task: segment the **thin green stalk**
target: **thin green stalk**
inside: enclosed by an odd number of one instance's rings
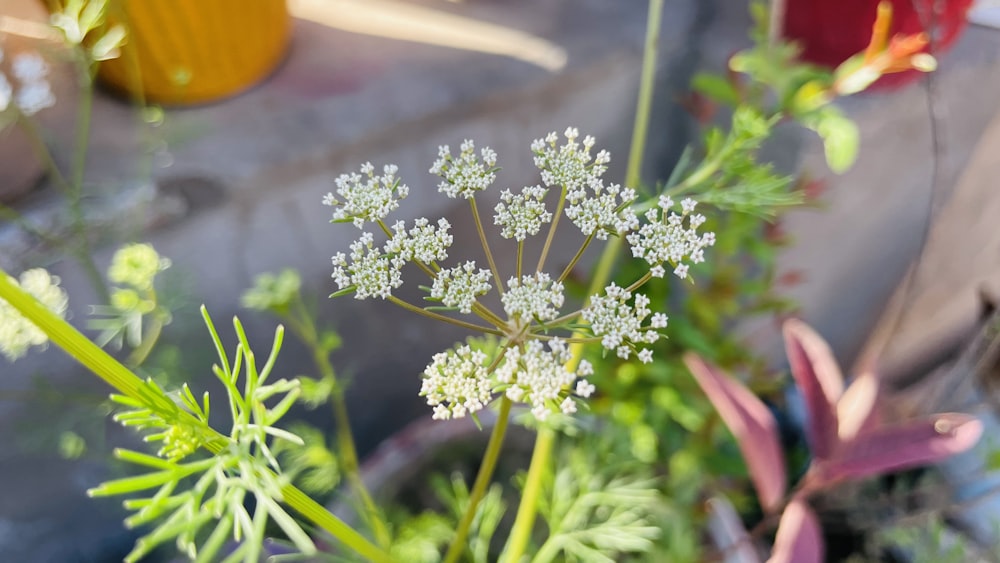
[[[632,141],[626,177],[626,185],[635,186],[639,184],[643,156],[655,77],[656,55],[662,12],[663,0],[650,0],[649,6],[643,62]],[[542,479],[553,452],[556,437],[553,429],[543,426],[538,433],[523,492],[505,556],[507,563],[519,563],[528,545],[535,520]],[[622,237],[617,237],[607,243],[594,272],[588,296],[600,291],[611,277],[612,268],[622,246]],[[582,357],[583,344],[575,343],[571,346],[572,358],[569,363],[576,365]]]
[[[516,279],[520,280],[522,276],[523,253],[524,247],[524,241],[520,240],[517,244],[516,267]]]
[[[287,316],[288,320],[293,321],[291,325],[312,352],[313,360],[321,378],[334,381],[334,390],[330,397],[337,435],[338,455],[341,467],[351,488],[360,500],[364,510],[365,520],[380,546],[387,549],[391,542],[391,537],[384,521],[360,475],[357,451],[352,432],[343,388],[339,383],[327,352],[320,346],[319,333],[313,318],[300,299],[294,299],[295,312]]]
[[[162,332],[164,326],[163,315],[157,311],[157,314],[152,315],[146,332],[140,345],[133,350],[128,358],[128,363],[132,368],[136,368],[142,365],[146,360],[152,351]]]
[[[650,0],[647,18],[647,25],[637,105],[625,182],[626,186],[638,186],[641,181],[641,168],[644,155],[654,87],[658,47],[662,14],[663,0]]]
[[[566,277],[570,274],[594,238],[594,234],[592,232],[585,240],[574,256],[559,277],[557,281],[560,282],[564,281]]]
[[[146,397],[139,391],[145,385],[141,379],[74,328],[45,307],[19,287],[13,284],[7,273],[0,269],[0,298],[6,301],[46,334],[52,342],[119,392],[140,401],[144,401]],[[390,555],[375,545],[295,487],[287,484],[281,491],[283,500],[288,506],[350,548],[372,561],[387,562],[393,561]],[[216,455],[228,446],[231,440],[212,430],[213,438],[203,444],[206,449]],[[192,425],[198,422],[189,414],[182,411],[180,417],[190,417]]]
[[[566,190],[564,186],[560,193],[560,197],[551,223],[536,267],[536,272],[541,272],[543,268],[562,214],[566,199]]]
[[[455,563],[467,547],[466,542],[471,525],[475,517],[478,505],[484,495],[491,481],[499,456],[508,424],[512,403],[505,395],[501,400],[497,420],[490,437],[484,457],[469,497],[469,503],[457,528],[456,533],[444,557],[444,563]]]
[[[469,200],[472,213],[480,240],[496,284],[498,292],[502,295],[504,292],[503,285],[483,228],[481,220],[476,203],[475,198],[470,198]]]
[[[471,330],[502,336],[502,332],[495,329],[474,324],[463,321],[420,308],[391,295],[387,298],[391,302],[408,310],[439,321],[445,322]]]
[[[649,281],[652,277],[652,274],[650,272],[646,272],[643,276],[634,282],[624,290],[628,292],[633,292]]]

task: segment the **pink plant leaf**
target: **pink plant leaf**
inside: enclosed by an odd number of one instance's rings
[[[781,516],[771,556],[766,563],[822,563],[824,558],[824,544],[819,521],[815,514],[804,500],[797,499],[790,502]]]
[[[708,517],[706,524],[711,537],[720,554],[720,562],[725,563],[760,563],[760,557],[752,540],[732,504],[724,497],[715,496],[707,501]]]
[[[936,462],[971,448],[979,439],[983,430],[982,423],[972,415],[954,413],[945,413],[897,425],[878,428],[858,435],[854,440],[843,444],[834,457],[816,466],[817,474],[827,482],[845,479],[857,479],[888,472],[901,470]]]
[[[872,371],[867,371],[858,376],[845,391],[836,405],[838,422],[838,437],[840,442],[846,442],[850,441],[863,432],[875,428],[878,423],[878,412],[876,408],[880,391],[880,382],[876,374]]]
[[[837,430],[838,426],[836,404],[843,392],[843,376],[826,342],[808,326],[800,321],[792,319],[785,322],[783,327],[786,349],[791,371],[797,386],[802,394],[808,412],[807,435],[811,451],[815,459],[824,460],[832,454],[837,444]]]
[[[782,500],[786,490],[786,475],[784,458],[780,445],[777,422],[766,406],[751,392],[739,382],[725,375],[696,355],[688,353],[684,357],[684,361],[707,396],[735,438],[746,463],[761,505],[765,511],[770,511],[777,507]]]

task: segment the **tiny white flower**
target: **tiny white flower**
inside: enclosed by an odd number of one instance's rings
[[[475,262],[467,261],[463,266],[443,269],[437,273],[431,289],[431,297],[441,300],[446,307],[457,307],[463,314],[469,314],[478,296],[487,294],[492,288],[489,271],[482,269],[477,270]]]
[[[572,356],[563,340],[554,339],[548,342],[548,348],[537,340],[531,340],[518,347],[508,348],[504,354],[503,361],[495,373],[498,382],[508,385],[505,395],[513,401],[530,404],[533,415],[540,421],[545,421],[556,404],[566,412],[564,389],[569,389],[581,374],[583,363],[574,371],[567,370],[566,365]],[[584,371],[592,369],[588,363]]]
[[[713,245],[715,241],[714,233],[698,233],[697,229],[707,220],[700,214],[689,215],[696,205],[693,199],[687,198],[681,202],[682,212],[678,214],[669,210],[665,205],[672,202],[669,197],[661,196],[659,207],[648,210],[645,214],[647,222],[636,231],[629,233],[626,237],[634,257],[645,259],[650,266],[650,272],[653,277],[663,277],[665,273],[664,263],[668,263],[674,266],[674,274],[681,278],[686,278],[689,266],[681,262],[687,258],[692,263],[704,262],[704,248]]]
[[[392,289],[400,287],[402,283],[401,272],[402,262],[392,260],[378,248],[374,246],[374,237],[372,233],[366,232],[350,245],[350,263],[342,252],[333,256],[334,271],[332,276],[341,290],[354,286],[356,299],[365,299],[372,296],[386,299],[391,295]]]
[[[577,412],[577,408],[576,401],[571,397],[567,397],[560,404],[560,409],[563,413],[568,415],[573,414]]]
[[[496,153],[488,147],[484,148],[480,151],[481,158],[477,158],[473,140],[465,140],[460,147],[460,152],[457,158],[452,156],[448,145],[439,147],[439,157],[433,164],[428,172],[444,178],[438,187],[439,191],[451,198],[463,197],[468,200],[492,184],[496,177]]]
[[[652,363],[652,350],[647,348],[640,351],[637,356],[639,360],[643,363]]]
[[[634,345],[655,343],[661,337],[656,330],[660,324],[666,327],[666,316],[658,312],[647,327],[642,323],[651,314],[649,297],[639,293],[632,300],[632,294],[612,282],[605,290],[604,295],[591,296],[590,305],[582,311],[582,318],[589,323],[592,333],[602,337],[601,344],[607,351],[614,351],[620,358],[629,359]],[[640,359],[651,358],[651,351],[643,350],[638,354]],[[629,300],[633,301],[631,306]]]
[[[334,207],[333,221],[344,221],[351,220],[356,227],[362,228],[366,222],[373,222],[384,219],[389,213],[399,207],[399,202],[408,195],[410,189],[397,178],[398,167],[391,165],[384,166],[382,175],[375,176],[373,164],[368,162],[360,167],[360,173],[343,174],[336,179],[337,195],[329,192],[323,199],[323,204]]]
[[[399,221],[393,225],[394,236],[386,243],[385,252],[398,255],[399,259],[408,262],[415,260],[427,264],[447,259],[449,249],[453,242],[453,237],[449,232],[451,225],[446,219],[442,218],[438,220],[436,229],[426,218],[419,218],[414,223],[414,227],[407,231],[403,222]]]
[[[540,186],[524,187],[520,194],[514,195],[508,190],[504,190],[501,194],[501,202],[496,205],[494,220],[495,224],[502,227],[501,234],[504,238],[520,241],[537,234],[543,225],[552,221],[552,215],[546,208],[543,202],[547,190]]]
[[[581,397],[585,398],[589,398],[593,393],[596,389],[594,385],[589,382],[585,380],[581,380],[577,382],[575,390],[575,394]]]
[[[546,186],[556,186],[571,191],[582,189],[590,184],[598,182],[607,169],[606,165],[610,157],[606,151],[601,151],[596,158],[592,158],[590,152],[596,140],[590,136],[585,137],[582,145],[575,140],[579,137],[579,131],[572,127],[565,130],[566,143],[560,147],[555,146],[559,138],[555,132],[551,132],[543,139],[536,139],[530,147],[535,155],[534,162],[541,172],[542,179]]]
[[[673,272],[678,278],[682,279],[686,279],[688,275],[688,270],[689,268],[687,264],[680,264],[675,268]]]
[[[523,320],[537,319],[543,322],[557,318],[564,301],[563,286],[562,282],[553,282],[548,274],[543,273],[523,277],[519,280],[511,277],[508,282],[509,290],[502,295],[502,301],[506,314],[512,318],[519,318]]]
[[[473,414],[483,409],[493,398],[491,381],[486,370],[487,355],[478,350],[472,350],[470,346],[464,345],[456,349],[436,354],[431,363],[424,371],[420,396],[425,396],[429,406],[434,407],[434,419],[462,418],[467,414]]]

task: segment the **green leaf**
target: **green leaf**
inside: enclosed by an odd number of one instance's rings
[[[860,133],[855,123],[834,108],[829,107],[803,120],[804,125],[816,131],[823,140],[826,159],[830,169],[836,173],[842,173],[849,169],[855,161],[859,150],[860,138]]]
[[[733,84],[725,78],[716,74],[704,73],[698,73],[693,78],[691,84],[692,89],[715,101],[726,105],[735,106],[739,104],[739,95]]]

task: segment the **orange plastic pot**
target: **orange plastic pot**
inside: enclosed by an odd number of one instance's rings
[[[176,105],[210,102],[241,92],[268,76],[283,59],[289,43],[291,20],[285,0],[123,0],[112,3],[108,16],[109,23],[120,23],[126,26],[127,36],[119,58],[103,62],[98,74],[103,83],[131,98],[156,103]]]

